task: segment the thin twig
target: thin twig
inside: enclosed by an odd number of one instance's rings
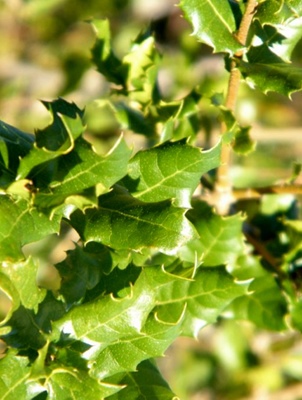
[[[230,144],[225,144],[222,146],[221,159],[221,165],[218,169],[217,174],[216,190],[217,198],[217,205],[216,203],[217,211],[221,214],[226,214],[233,199],[231,182],[229,174],[229,168],[231,156],[231,149]],[[240,71],[237,69],[235,59],[231,60],[231,68],[225,105],[229,109],[234,112],[237,100],[240,83]],[[248,0],[245,12],[243,16],[237,33],[235,36],[239,42],[244,46],[246,45],[247,38],[249,30],[257,5],[257,0]],[[242,57],[243,51],[236,52],[235,57],[238,58]],[[222,134],[226,131],[226,127],[223,122],[221,129]]]

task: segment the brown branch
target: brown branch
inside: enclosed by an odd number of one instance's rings
[[[263,195],[272,194],[283,194],[302,195],[302,185],[287,184],[283,185],[275,185],[264,187],[244,189],[233,189],[233,195],[236,200],[252,199],[255,198],[255,199],[259,198]]]
[[[274,270],[279,276],[280,273],[280,267],[279,269],[280,263],[274,257],[266,248],[263,244],[251,235],[246,232],[244,232],[246,239],[253,247],[256,251],[262,258],[268,262],[268,263]]]
[[[243,200],[258,199],[262,197],[260,196],[267,195],[276,194],[283,195],[281,194],[287,195],[302,196],[302,185],[294,184],[286,184],[282,185],[275,185],[263,187],[256,188],[238,189],[233,187],[232,192],[233,201]],[[200,197],[206,200],[210,204],[215,205],[217,201],[217,193],[214,191],[207,191]]]
[[[226,214],[233,199],[231,182],[229,174],[229,168],[231,156],[231,149],[230,144],[225,144],[222,146],[221,159],[221,165],[218,169],[217,174],[216,190],[217,196],[217,205],[216,203],[217,211],[221,214]],[[234,112],[237,100],[240,83],[240,72],[237,68],[235,58],[231,62],[231,67],[225,106],[229,109]],[[245,12],[242,19],[237,33],[235,36],[240,43],[245,46],[249,30],[257,5],[257,0],[248,0]],[[242,57],[243,51],[241,50],[235,54],[236,59]],[[221,129],[222,134],[226,131],[226,127],[223,122]]]

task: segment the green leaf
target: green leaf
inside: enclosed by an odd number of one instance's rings
[[[253,87],[255,86],[265,93],[272,91],[280,93],[289,96],[293,93],[302,90],[302,69],[285,63],[268,64],[260,63],[247,63],[243,61],[240,61],[239,68],[243,76],[249,84]]]
[[[81,300],[85,295],[87,290],[94,288],[100,280],[103,274],[102,271],[103,266],[100,262],[100,260],[84,250],[77,245],[76,248],[67,252],[67,258],[63,261],[55,265],[59,272],[61,277],[61,284],[60,291],[68,305],[70,305]]]
[[[158,65],[159,56],[155,46],[155,41],[153,37],[149,35],[147,31],[147,35],[142,34],[135,40],[130,52],[122,60],[124,68],[127,72],[127,83],[128,95],[130,99],[144,105],[151,103],[155,103],[158,99],[157,80]]]
[[[181,259],[193,262],[197,260],[202,261],[205,266],[214,266],[225,265],[232,266],[244,250],[244,245],[243,240],[242,229],[243,217],[239,214],[228,217],[224,217],[217,215],[211,207],[206,203],[198,201],[193,203],[193,209],[188,211],[187,216],[196,228],[201,238],[191,241],[179,251]]]
[[[66,101],[62,99],[58,99],[52,102],[42,102],[50,113],[52,118],[51,124],[43,130],[38,130],[36,134],[36,141],[32,149],[21,161],[19,166],[17,179],[23,179],[28,176],[34,167],[40,166],[45,171],[45,163],[50,161],[58,157],[63,154],[67,154],[73,149],[75,140],[84,132],[85,127],[83,124],[83,111],[78,108],[75,104]]]
[[[1,400],[14,400],[18,399],[27,400],[31,400],[36,395],[44,391],[43,387],[37,382],[30,380],[31,368],[28,364],[28,358],[18,356],[15,351],[11,350],[5,355],[5,357],[0,360],[0,392]]]
[[[86,189],[96,186],[99,193],[103,193],[109,190],[111,186],[122,178],[127,172],[128,161],[130,157],[131,151],[121,136],[109,153],[104,156],[101,156],[95,153],[91,145],[84,140],[78,140],[74,149],[71,153],[59,159],[58,169],[46,192],[40,191],[35,198],[35,204],[39,207],[47,208],[59,205],[65,201],[69,196],[80,194]]]
[[[235,38],[234,34],[236,30],[236,21],[229,2],[225,0],[181,0],[180,6],[184,12],[186,17],[193,26],[193,34],[202,42],[212,47],[215,52],[226,52],[231,54],[235,53],[243,47]]]
[[[242,296],[247,290],[247,284],[235,282],[233,277],[226,272],[224,268],[211,268],[199,267],[196,274],[193,279],[175,278],[174,279],[162,278],[162,282],[157,295],[157,302],[158,306],[157,313],[157,317],[163,321],[174,320],[179,318],[185,307],[185,312],[182,324],[182,334],[197,337],[199,330],[207,324],[214,323],[232,301],[238,297]]]
[[[94,241],[99,242],[114,249],[121,250],[129,250],[140,251],[146,248],[155,248],[165,253],[176,253],[177,249],[195,236],[195,232],[192,226],[184,216],[185,210],[174,207],[169,200],[155,203],[144,203],[132,197],[126,192],[115,190],[99,198],[99,207],[96,209],[87,209],[84,213],[80,211],[76,211],[71,215],[70,220],[72,225],[79,233],[85,242]]]
[[[38,325],[34,321],[35,315],[33,311],[24,307],[21,305],[12,315],[8,322],[7,320],[6,326],[11,327],[11,331],[1,336],[1,339],[5,341],[9,346],[17,348],[26,349],[30,348],[36,350],[42,348],[46,343],[46,338],[41,332]]]
[[[299,299],[291,306],[290,311],[290,321],[293,328],[299,330],[301,333],[302,331],[302,321],[301,317],[302,313],[302,300],[300,299]]]
[[[80,305],[74,308],[58,321],[54,323],[54,326],[61,331],[69,334],[74,338],[89,344],[94,344],[101,348],[100,344],[108,346],[109,344],[121,339],[121,338],[139,334],[148,317],[150,312],[154,306],[154,291],[150,289],[146,273],[142,273],[140,277],[133,287],[129,288],[128,293],[121,297],[116,297],[109,295],[97,299],[92,303],[88,303]]]
[[[236,318],[250,321],[258,327],[262,329],[267,329],[275,331],[280,331],[285,329],[286,327],[284,319],[287,313],[287,307],[286,302],[278,285],[273,277],[268,274],[255,278],[248,288],[249,294],[236,298],[229,308]]]
[[[250,49],[247,54],[248,59],[252,62],[274,63],[279,62],[284,62],[290,63],[292,53],[302,36],[302,32],[301,28],[302,24],[302,18],[296,18],[288,23],[274,26],[268,25],[260,26],[256,20],[253,27],[255,31],[254,34],[256,40],[253,41],[254,45]],[[260,41],[260,46],[255,44]]]
[[[180,330],[180,319],[172,323],[167,323],[157,320],[152,312],[156,302],[156,291],[162,283],[160,277],[164,274],[159,267],[151,268],[142,269],[140,276],[132,286],[119,292],[119,296],[107,295],[99,298],[92,302],[75,307],[62,318],[54,323],[55,330],[52,336],[56,340],[59,332],[70,335],[70,337],[88,344],[90,348],[83,353],[83,358],[87,360],[91,375],[97,379],[104,379],[121,372],[134,371],[138,363],[151,357],[160,356],[179,334]]]
[[[23,245],[37,241],[52,233],[58,233],[60,228],[60,220],[58,216],[54,216],[52,220],[47,217],[33,208],[24,200],[22,200],[15,202],[8,196],[0,196],[0,260],[15,261],[22,259],[23,255],[21,248]]]
[[[220,162],[221,143],[220,142],[213,148],[204,152],[199,148],[193,147],[182,141],[176,142],[166,143],[148,150],[138,152],[132,159],[129,164],[128,177],[123,181],[128,189],[134,197],[146,202],[157,202],[173,198],[178,207],[190,208],[191,198],[200,181],[201,176],[205,173],[219,166]]]
[[[0,286],[1,292],[2,292],[6,295],[10,302],[10,305],[9,310],[6,310],[6,315],[0,322],[0,326],[5,325],[7,322],[11,317],[14,311],[18,309],[20,305],[20,299],[19,294],[15,286],[11,280],[7,275],[2,273],[3,265],[2,263],[1,267],[0,276]]]
[[[176,400],[178,399],[173,393],[166,382],[164,380],[159,371],[154,364],[149,360],[141,363],[138,367],[137,371],[129,374],[120,374],[115,378],[115,382],[121,385],[125,385],[126,388],[107,398],[110,400],[139,399],[142,395],[145,400]]]
[[[0,121],[0,186],[5,187],[14,180],[16,175],[20,160],[20,158],[25,156],[29,152],[32,147],[34,139],[33,135],[31,135],[21,131],[14,127],[9,125],[2,121]]]
[[[101,73],[110,81],[119,85],[125,86],[125,79],[124,75],[121,61],[116,57],[111,47],[111,35],[110,30],[109,21],[105,19],[105,20],[92,20],[92,26],[95,32],[97,38],[95,43],[91,51],[92,55],[92,60],[95,64],[97,66],[97,70]]]
[[[263,24],[285,25],[286,22],[298,17],[301,16],[302,12],[301,2],[298,0],[267,0],[260,3],[257,9],[256,18]]]
[[[62,399],[84,399],[90,400],[103,399],[107,391],[103,389],[99,382],[89,376],[87,372],[83,371],[78,371],[74,368],[69,368],[59,365],[53,369],[47,378],[45,387],[48,389],[48,395],[47,399],[55,400]],[[110,390],[109,393],[111,393],[115,390]]]
[[[222,118],[226,125],[227,131],[227,139],[232,141],[232,145],[234,150],[237,154],[243,155],[247,155],[255,149],[255,143],[250,137],[249,133],[250,127],[241,127],[232,112],[223,106],[219,107],[221,114]]]
[[[16,292],[18,293],[17,297],[23,306],[29,309],[33,309],[37,312],[38,305],[44,298],[46,294],[46,290],[39,288],[36,281],[37,277],[38,268],[38,264],[30,257],[23,262],[16,263],[12,263],[7,261],[2,264],[0,271],[1,275],[6,275],[7,278],[11,280],[11,283],[14,287],[14,297],[16,297]],[[0,285],[1,288],[1,282]]]
[[[181,330],[179,323],[171,324],[164,323],[156,320],[151,313],[140,333],[138,334],[127,335],[123,338],[117,339],[107,346],[98,353],[94,353],[91,365],[91,375],[102,380],[109,376],[122,372],[135,371],[138,363],[146,359],[163,356],[165,351],[179,335]],[[115,380],[109,379],[110,383],[115,383]]]

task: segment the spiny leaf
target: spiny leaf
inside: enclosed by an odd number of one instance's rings
[[[158,98],[157,83],[157,74],[158,68],[157,64],[159,57],[158,53],[156,49],[153,36],[147,35],[145,36],[141,34],[134,42],[131,50],[122,60],[124,68],[127,72],[127,86],[129,98],[144,105],[150,104],[151,102],[156,103]]]
[[[87,209],[84,213],[78,210],[71,215],[70,220],[72,225],[80,234],[84,242],[95,241],[103,244],[117,250],[129,250],[140,251],[146,248],[153,248],[166,253],[176,253],[177,249],[195,236],[195,232],[192,226],[184,216],[185,210],[174,207],[169,200],[155,203],[145,203],[132,197],[127,192],[116,190],[104,195],[99,198],[99,207],[95,209]]]
[[[102,380],[109,376],[122,372],[135,371],[138,363],[146,359],[163,356],[164,352],[179,335],[181,330],[180,324],[167,324],[156,320],[152,313],[147,320],[140,334],[133,334],[116,340],[100,351],[99,354],[94,353],[91,363],[91,375]],[[110,380],[111,384],[115,382]]]
[[[62,399],[84,399],[90,400],[103,399],[105,394],[114,392],[117,388],[109,390],[94,379],[90,377],[86,371],[78,371],[74,368],[57,365],[57,368],[53,368],[46,380],[45,388],[48,392],[48,396],[47,399],[55,400]]]
[[[124,75],[121,61],[116,57],[111,47],[111,35],[110,30],[109,21],[105,19],[106,20],[92,20],[92,26],[96,33],[97,39],[91,51],[92,55],[92,59],[97,67],[98,71],[104,75],[108,80],[114,83],[124,86],[125,82],[125,77]]]
[[[172,198],[176,199],[175,206],[190,208],[190,204],[192,195],[198,185],[203,174],[217,167],[220,162],[221,143],[220,142],[212,149],[206,151],[187,145],[184,141],[176,142],[166,143],[152,149],[138,152],[130,162],[128,176],[124,181],[125,184],[134,197],[147,202],[156,202],[166,200]]]
[[[154,364],[149,360],[141,363],[138,367],[137,371],[129,374],[119,374],[113,379],[117,384],[124,385],[127,387],[112,396],[108,397],[109,400],[137,399],[142,396],[147,400],[180,400],[173,393],[166,382],[165,382],[160,373]]]
[[[35,396],[44,391],[43,387],[37,382],[30,380],[31,368],[28,364],[28,360],[27,357],[19,357],[14,350],[10,350],[5,356],[4,358],[0,359],[0,394],[1,400],[14,400],[18,399],[31,400]]]
[[[9,125],[2,121],[0,121],[0,187],[5,187],[15,179],[17,172],[19,166],[20,158],[25,156],[29,152],[32,147],[34,139],[33,135],[28,134],[19,130],[13,126]]]
[[[280,0],[270,0],[268,1],[264,1],[260,3],[257,9],[256,18],[263,24],[284,25],[288,21],[290,21],[302,15],[302,8],[300,0],[282,0],[280,3]]]
[[[83,133],[85,128],[83,124],[83,111],[78,108],[75,104],[66,101],[62,99],[58,99],[52,102],[43,102],[43,103],[50,113],[52,118],[51,124],[43,130],[38,130],[36,134],[36,141],[32,149],[21,161],[19,166],[17,179],[22,179],[26,178],[33,168],[38,166],[45,169],[44,163],[48,162],[58,157],[63,154],[67,154],[73,149],[75,140]]]
[[[35,315],[33,310],[25,308],[21,305],[12,315],[6,325],[7,326],[11,327],[11,331],[1,336],[1,339],[5,341],[9,346],[22,349],[26,349],[30,348],[36,350],[41,348],[46,344],[46,339],[35,322],[34,319]]]
[[[76,194],[80,194],[86,189],[97,186],[97,191],[103,193],[109,190],[109,188],[126,174],[128,162],[131,152],[122,137],[121,137],[107,155],[101,156],[94,152],[91,145],[84,140],[78,140],[74,149],[71,153],[59,159],[58,169],[46,192],[40,191],[35,198],[35,204],[40,207],[49,207],[59,205],[67,198]]]
[[[23,258],[21,247],[26,244],[37,241],[50,234],[59,232],[60,224],[60,220],[58,216],[55,216],[51,221],[49,218],[30,206],[24,199],[17,202],[13,201],[9,196],[0,196],[0,260],[16,261]]]
[[[285,25],[276,25],[278,26],[267,25],[261,26],[256,19],[253,26],[254,32],[254,38],[261,41],[260,45],[255,43],[249,50],[247,54],[249,61],[254,62],[273,63],[284,62],[290,63],[292,53],[302,36],[302,32],[301,28],[302,24],[302,17],[294,19]]]
[[[242,45],[236,40],[234,34],[236,30],[236,22],[230,5],[227,0],[181,0],[180,6],[184,12],[186,17],[193,26],[193,33],[200,41],[205,43],[213,48],[215,52],[225,52],[233,54],[242,49]]]
[[[238,298],[234,300],[229,309],[234,315],[237,318],[251,321],[260,328],[278,331],[284,330],[286,327],[284,319],[287,312],[287,307],[286,302],[274,278],[268,274],[257,278],[255,278],[248,288],[249,294]]]
[[[302,69],[285,63],[268,64],[260,63],[248,63],[241,61],[239,65],[239,68],[243,76],[250,85],[256,87],[265,93],[272,91],[280,93],[289,96],[293,93],[302,90]]]
[[[84,251],[81,247],[77,246],[74,250],[68,251],[67,258],[63,261],[55,265],[59,272],[61,277],[61,284],[60,291],[68,305],[70,305],[81,300],[85,295],[87,290],[94,288],[101,279],[103,266],[100,262],[97,257]]]
[[[30,309],[37,311],[38,305],[44,298],[46,294],[45,290],[38,287],[36,282],[38,269],[38,264],[30,257],[23,262],[15,263],[6,261],[6,262],[2,264],[0,271],[1,275],[6,275],[7,278],[11,280],[11,283],[14,287],[14,293],[13,297],[16,297],[15,291],[18,293],[17,297],[23,306]],[[1,288],[1,281],[0,286]]]
[[[108,346],[115,341],[125,337],[138,334],[141,330],[150,312],[154,306],[154,294],[150,288],[145,274],[142,274],[141,278],[137,281],[133,288],[130,288],[130,292],[120,299],[109,295],[100,298],[91,303],[83,304],[70,310],[63,318],[54,323],[55,328],[65,333],[68,333],[75,338],[89,344],[94,344],[98,347]]]
[[[230,217],[224,217],[217,215],[209,205],[203,202],[195,201],[193,204],[193,209],[188,211],[187,215],[198,231],[200,238],[190,242],[180,250],[180,257],[184,260],[193,262],[197,259],[203,262],[205,266],[233,265],[237,258],[242,254],[244,247],[242,232],[242,224],[243,220],[242,216],[238,214]]]
[[[249,133],[250,127],[244,127],[240,125],[231,111],[222,106],[219,107],[221,114],[222,118],[226,125],[228,138],[231,142],[234,150],[237,154],[243,155],[247,155],[255,149],[255,143],[250,137]]]
[[[247,284],[236,283],[231,275],[226,272],[224,268],[211,268],[199,267],[196,274],[193,279],[182,279],[175,277],[174,280],[166,278],[166,283],[162,277],[162,283],[157,294],[157,316],[161,321],[175,320],[186,306],[182,325],[182,334],[197,337],[199,330],[206,325],[215,322],[217,318],[233,300],[245,293],[247,289]]]

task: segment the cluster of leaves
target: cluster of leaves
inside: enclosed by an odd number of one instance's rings
[[[226,217],[218,216],[209,204],[194,195],[202,177],[219,166],[222,142],[234,142],[234,150],[245,154],[253,148],[246,127],[241,127],[231,112],[214,99],[212,106],[227,126],[227,136],[209,149],[203,151],[196,143],[201,121],[200,104],[204,100],[197,88],[180,101],[166,102],[162,97],[156,80],[160,59],[152,35],[140,34],[122,60],[118,58],[111,47],[109,22],[96,20],[93,24],[97,39],[92,51],[92,58],[99,72],[114,84],[110,100],[100,101],[100,106],[111,110],[119,126],[146,137],[150,147],[133,154],[122,135],[106,155],[99,154],[85,136],[84,111],[62,99],[44,103],[52,118],[50,125],[36,132],[34,137],[2,122],[0,126],[0,263],[0,288],[10,301],[10,306],[1,322],[0,335],[9,348],[0,363],[0,394],[2,399],[62,399],[66,398],[111,399],[127,398],[172,399],[174,395],[151,359],[162,355],[170,344],[180,335],[196,337],[200,329],[224,316],[249,320],[259,327],[278,331],[286,329],[285,316],[290,313],[292,326],[301,329],[299,286],[294,276],[299,274],[302,224],[295,220],[296,210],[294,198],[285,204],[279,199],[264,198],[244,220],[241,213]],[[235,57],[243,76],[264,91],[272,90],[288,94],[301,89],[301,71],[287,63],[300,34],[288,34],[288,29],[298,29],[302,12],[298,1],[284,1],[282,7],[276,7],[277,2],[261,2],[253,23],[246,55],[242,59],[235,56],[243,46],[233,37],[246,3],[216,0],[198,1],[182,0],[181,7],[193,25],[195,35],[218,51]],[[31,255],[24,256],[24,246],[60,232],[62,226],[78,233],[80,240],[61,262],[55,265],[61,279],[59,291],[49,290],[36,284],[40,261]],[[255,256],[253,247],[245,244],[243,229],[258,243],[279,262],[276,270],[266,257]],[[233,209],[242,210],[246,205],[236,204]],[[214,7],[218,19],[212,18]]]

